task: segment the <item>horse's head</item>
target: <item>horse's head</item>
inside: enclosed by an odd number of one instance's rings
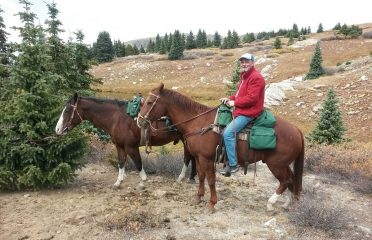
[[[153,121],[160,118],[160,117],[165,116],[166,111],[164,99],[161,98],[161,94],[164,87],[164,83],[161,83],[160,86],[150,91],[149,95],[144,102],[138,115],[137,121],[137,125],[141,128],[147,128],[150,124]]]
[[[83,120],[78,110],[79,97],[78,96],[76,92],[71,99],[67,101],[58,121],[55,128],[55,131],[57,135],[61,135],[72,129],[77,125],[83,121]]]

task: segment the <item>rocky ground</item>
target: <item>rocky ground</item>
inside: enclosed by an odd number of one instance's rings
[[[112,185],[117,177],[116,171],[110,164],[100,161],[89,164],[78,173],[77,181],[64,189],[9,193],[0,193],[0,239],[168,239],[334,239],[370,239],[372,226],[371,213],[372,215],[372,195],[364,195],[353,190],[348,183],[331,181],[325,178],[311,174],[304,174],[304,191],[317,191],[325,198],[321,201],[326,201],[335,207],[343,209],[343,213],[348,216],[347,227],[336,237],[332,237],[326,232],[314,229],[303,230],[301,235],[297,227],[289,219],[292,212],[281,208],[285,198],[279,200],[273,212],[266,212],[266,203],[278,184],[264,164],[257,165],[257,176],[254,177],[253,165],[245,176],[241,171],[231,178],[217,177],[217,189],[219,200],[214,213],[208,212],[206,206],[210,191],[206,192],[205,201],[198,205],[192,201],[197,191],[197,184],[188,182],[176,183],[174,178],[158,175],[149,175],[148,181],[142,182],[137,172],[131,172],[122,184],[120,189],[114,189]]]

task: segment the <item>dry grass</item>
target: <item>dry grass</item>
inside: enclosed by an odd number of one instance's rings
[[[370,146],[366,145],[351,143],[344,143],[346,144],[331,146],[322,146],[308,147],[306,152],[305,167],[308,170],[318,174],[323,174],[335,180],[335,181],[346,180],[351,182],[356,190],[365,193],[372,193],[372,188],[371,184],[372,180],[372,152]]]
[[[290,222],[297,226],[296,231],[300,238],[308,236],[308,232],[314,233],[313,229],[322,231],[328,235],[332,237],[336,237],[341,236],[342,233],[348,226],[350,219],[348,216],[347,212],[338,206],[332,201],[328,199],[322,194],[315,189],[308,186],[304,188],[304,193],[300,201],[290,210],[289,214],[289,218]]]

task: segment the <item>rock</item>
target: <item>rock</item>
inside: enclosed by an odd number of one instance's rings
[[[367,81],[369,79],[368,76],[364,75],[360,77],[360,80],[363,81]]]
[[[276,225],[276,218],[273,218],[268,221],[264,223],[264,225],[265,227],[269,227],[274,228]]]

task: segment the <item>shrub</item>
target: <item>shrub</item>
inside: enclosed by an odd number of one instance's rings
[[[362,35],[362,37],[368,39],[372,39],[372,31],[367,31],[369,32],[364,32]]]
[[[347,213],[345,211],[332,201],[327,199],[315,190],[317,189],[311,188],[307,192],[305,186],[303,196],[289,212],[289,220],[299,228],[295,228],[301,236],[306,230],[306,228],[312,228],[321,230],[331,236],[339,236],[344,228],[346,228],[349,221],[350,220]]]

